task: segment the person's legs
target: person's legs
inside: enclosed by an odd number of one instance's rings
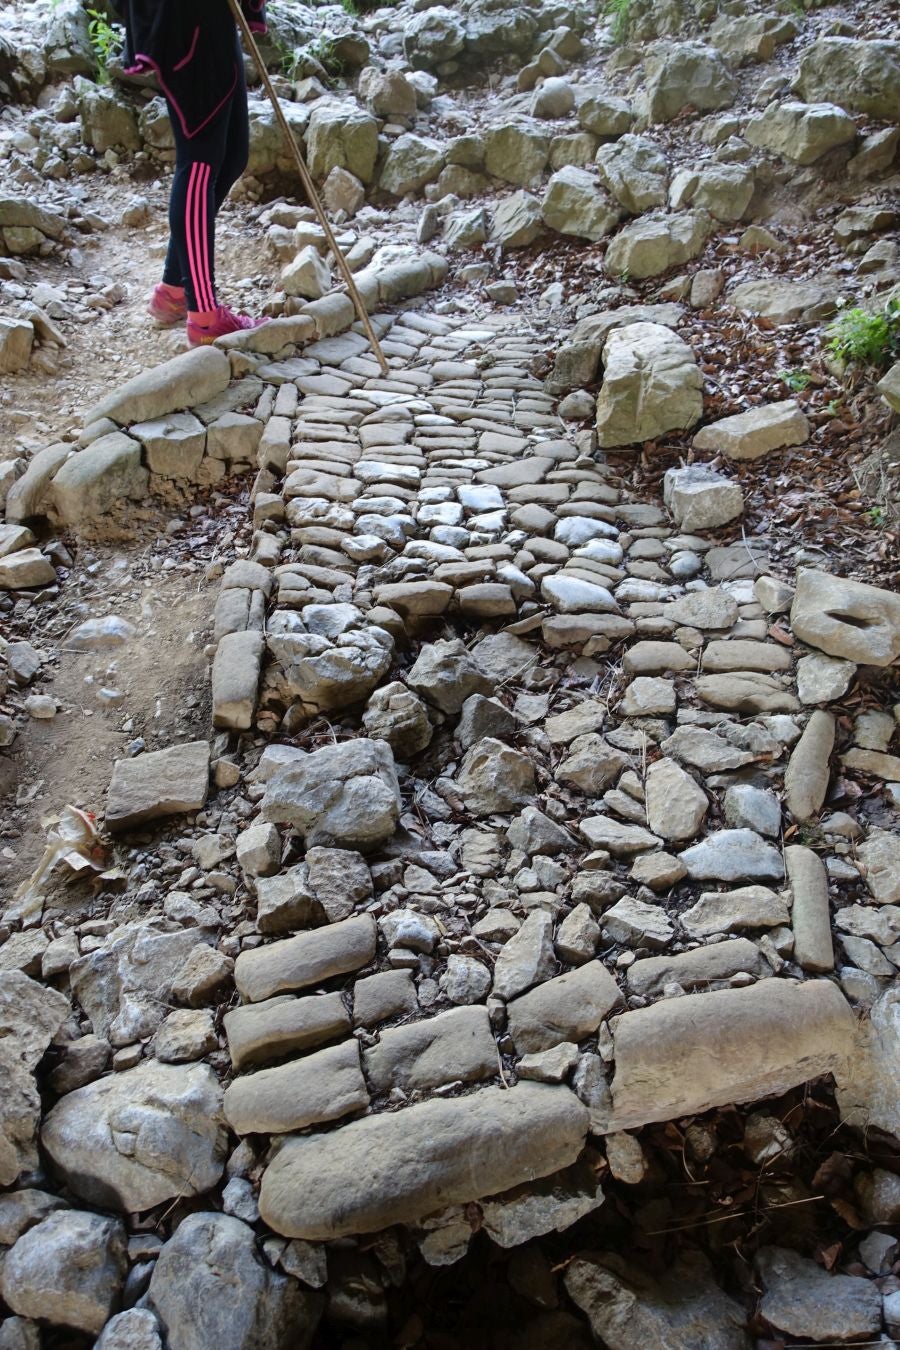
[[[215,185],[225,154],[227,130],[230,109],[226,108],[206,129],[191,138],[185,136],[176,118],[172,119],[176,145],[176,165],[169,205],[170,243],[163,275],[163,285],[170,288],[184,287],[187,311],[211,314],[217,306],[214,278],[214,245]]]
[[[233,96],[226,111],[227,123],[225,128],[223,157],[216,176],[214,191],[216,213],[233,185],[240,177],[246,168],[249,156],[249,120],[244,65],[239,39],[236,34],[237,84]]]

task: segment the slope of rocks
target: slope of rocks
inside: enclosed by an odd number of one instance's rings
[[[764,366],[811,350],[842,300],[881,305],[895,290],[896,42],[872,14],[633,2],[618,23],[587,6],[381,9],[367,16],[273,4],[272,63],[285,62],[289,115],[337,221],[390,368],[383,376],[340,288],[310,210],[284,199],[242,208],[266,233],[269,325],[190,353],[168,338],[126,378],[93,379],[45,440],[23,432],[0,468],[4,687],[0,740],[11,767],[45,721],[58,756],[79,752],[54,693],[55,646],[79,653],[88,688],[162,659],[115,570],[152,582],[139,539],[175,510],[150,563],[203,579],[208,687],[172,727],[116,712],[122,695],[107,688],[105,801],[72,794],[100,817],[57,822],[86,841],[33,885],[13,867],[0,927],[0,998],[7,1091],[0,1106],[0,1344],[240,1348],[336,1344],[707,1346],[884,1342],[898,1333],[897,976],[900,935],[900,756],[896,748],[900,602],[887,569],[788,541],[760,494],[806,468],[833,434],[816,398]],[[39,38],[31,5],[4,18],[0,78],[11,104],[0,124],[12,191],[0,204],[1,354],[16,399],[42,371],[61,374],[89,314],[127,303],[124,291],[46,287],[41,268],[80,265],[72,231],[103,232],[109,223],[66,200],[80,174],[156,174],[171,156],[157,96],[96,83],[84,10],[64,0]],[[254,102],[249,201],[270,198],[286,165],[264,105]],[[897,406],[895,368],[852,387],[861,437],[872,451]],[[8,858],[40,854],[26,783],[18,784]],[[830,220],[800,274],[786,264],[820,208]],[[714,356],[730,324],[752,334],[747,367]],[[828,179],[854,185],[837,209]]]

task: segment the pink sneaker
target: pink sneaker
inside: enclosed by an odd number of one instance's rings
[[[159,327],[169,327],[177,325],[185,321],[187,313],[186,300],[183,292],[177,293],[170,287],[164,283],[160,283],[154,289],[147,307],[147,311]]]
[[[215,312],[215,316],[209,324],[203,325],[196,321],[188,318],[186,326],[189,347],[212,344],[218,337],[245,330],[254,329],[268,322],[268,317],[255,319],[243,314],[237,313],[226,306],[219,305]]]

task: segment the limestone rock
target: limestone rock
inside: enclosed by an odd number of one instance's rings
[[[481,1204],[484,1231],[498,1246],[510,1249],[552,1231],[563,1231],[583,1217],[599,1208],[605,1199],[597,1176],[586,1162],[582,1161],[572,1167],[543,1179],[527,1182],[502,1194],[485,1199]]]
[[[55,570],[49,559],[44,556],[37,547],[20,549],[6,554],[0,561],[0,590],[27,589],[56,584],[57,579]]]
[[[781,880],[785,873],[781,854],[773,845],[766,842],[751,829],[731,829],[714,832],[700,843],[682,852],[680,856],[692,880],[717,880],[728,882],[744,880],[770,879]]]
[[[232,1130],[239,1135],[256,1134],[281,1134],[336,1120],[365,1108],[369,1105],[369,1094],[361,1070],[359,1042],[351,1038],[336,1046],[320,1050],[277,1066],[237,1077],[226,1090],[223,1104],[225,1116]]]
[[[339,993],[331,993],[304,998],[278,997],[232,1009],[225,1015],[224,1022],[233,1067],[239,1069],[313,1048],[350,1032],[350,1019]]]
[[[230,382],[231,372],[227,355],[213,346],[200,346],[145,371],[108,395],[85,415],[85,426],[107,417],[122,425],[152,421],[174,412],[204,404],[223,392]]]
[[[221,1117],[222,1090],[208,1064],[166,1065],[150,1060],[130,1070],[98,1080],[63,1097],[45,1118],[41,1138],[54,1166],[73,1193],[93,1204],[131,1211],[144,1210],[178,1196],[200,1194],[216,1184],[225,1164],[226,1132]]]
[[[806,103],[792,102],[772,103],[760,114],[750,119],[744,133],[750,144],[766,149],[802,165],[813,164],[835,147],[855,140],[857,132],[854,120],[842,108],[830,103]]]
[[[812,569],[801,568],[798,573],[796,592],[790,615],[792,632],[803,641],[833,656],[863,664],[887,667],[900,656],[900,596],[890,591]]]
[[[443,145],[436,141],[407,132],[392,142],[380,176],[379,187],[397,197],[418,191],[437,178],[444,164],[445,152]]]
[[[711,219],[707,212],[698,210],[673,213],[651,212],[624,226],[612,239],[604,260],[607,273],[615,277],[624,276],[639,280],[657,276],[698,256],[702,251],[711,228]]]
[[[525,1180],[555,1172],[573,1163],[582,1149],[588,1126],[588,1111],[567,1087],[522,1082],[509,1090],[489,1087],[471,1096],[445,1100],[436,1098],[398,1112],[370,1116],[329,1134],[288,1139],[263,1176],[260,1198],[261,1217],[279,1234],[315,1241],[380,1230],[393,1224],[413,1222],[436,1209],[511,1188]],[[357,1184],[348,1193],[346,1176],[356,1176]]]
[[[302,618],[292,611],[277,610],[268,621],[266,646],[284,674],[279,687],[284,701],[290,705],[299,704],[299,710],[308,717],[343,709],[363,701],[371,694],[390,667],[394,646],[393,639],[384,629],[375,625],[363,626],[361,613],[353,606],[310,606],[305,607]],[[338,620],[340,609],[347,612]]]
[[[716,49],[698,42],[662,43],[659,49],[643,60],[646,82],[641,96],[650,123],[672,121],[687,105],[702,111],[716,110],[733,104],[737,90],[736,83],[721,55]]]
[[[273,1270],[258,1252],[253,1228],[239,1220],[221,1213],[189,1213],[163,1248],[151,1276],[148,1300],[159,1318],[169,1350],[260,1350],[307,1350],[319,1318],[322,1300],[295,1280]]]
[[[604,379],[597,402],[596,422],[599,442],[605,448],[633,444],[694,425],[703,414],[702,377],[688,345],[667,327],[653,323],[637,323],[611,331],[603,350]]]
[[[451,714],[460,712],[466,699],[475,692],[490,696],[494,691],[494,681],[484,672],[459,638],[424,645],[407,678],[409,685],[425,699],[439,708],[442,712]]]
[[[0,1108],[0,1185],[11,1186],[23,1171],[38,1167],[37,1128],[41,1112],[41,1103],[33,1072],[60,1026],[70,1013],[68,1001],[63,994],[39,984],[20,971],[7,970],[0,973],[0,1070],[5,1086]]]
[[[546,981],[508,1004],[509,1034],[519,1054],[548,1050],[563,1042],[579,1042],[595,1032],[606,1015],[621,1002],[621,994],[613,978],[599,961],[591,960],[577,969]]]
[[[399,1087],[403,1092],[425,1091],[452,1082],[473,1082],[493,1077],[497,1074],[498,1058],[487,1009],[482,1006],[466,1006],[452,1009],[437,1016],[382,1031],[378,1044],[365,1051],[365,1077],[377,1095]]]
[[[259,948],[242,952],[235,962],[235,981],[239,992],[245,1001],[257,1003],[277,995],[310,987],[338,975],[360,969],[374,958],[376,947],[375,919],[369,914],[351,918]]]
[[[804,98],[831,98],[843,108],[880,120],[895,121],[900,117],[900,42],[884,40],[867,40],[843,37],[822,37],[806,49],[801,60],[795,87]]]
[[[54,509],[62,522],[72,525],[83,525],[121,511],[126,501],[143,499],[147,494],[149,475],[141,463],[141,449],[138,442],[120,432],[113,432],[68,458],[55,475],[52,485]]]
[[[117,1314],[107,1322],[95,1345],[95,1350],[162,1350],[162,1343],[157,1319],[149,1310],[138,1308],[130,1308],[124,1312]]]
[[[642,136],[627,134],[611,144],[601,146],[597,153],[596,162],[601,182],[606,186],[612,195],[630,214],[637,215],[666,203],[669,169],[666,157],[654,141]]]
[[[578,1257],[568,1266],[565,1276],[566,1291],[588,1318],[597,1341],[615,1350],[644,1350],[654,1344],[672,1350],[750,1350],[745,1311],[715,1284],[707,1259],[699,1252],[685,1253],[659,1281],[640,1268],[628,1265],[620,1255],[610,1252]]]
[[[806,822],[819,813],[824,802],[830,779],[829,763],[834,744],[836,724],[832,715],[821,709],[812,713],[801,737],[792,752],[785,775],[785,801],[789,811],[796,821]]]
[[[438,5],[411,16],[405,23],[403,34],[403,45],[404,53],[414,70],[429,70],[439,64],[451,60],[461,52],[465,43],[466,31],[465,24],[454,10]]]
[[[694,436],[693,444],[695,449],[719,452],[734,460],[755,460],[775,450],[789,446],[805,444],[810,434],[809,422],[794,400],[789,399],[778,403],[760,406],[705,426]]]
[[[706,795],[693,778],[671,759],[662,759],[651,765],[646,775],[646,798],[648,823],[653,833],[668,841],[682,842],[694,837],[699,830],[709,806]]]
[[[356,104],[324,100],[313,109],[307,129],[306,140],[309,168],[315,179],[324,180],[336,166],[347,171],[365,185],[373,181],[378,149],[377,120]]]
[[[586,239],[591,242],[596,242],[612,232],[621,217],[621,212],[597,183],[596,179],[585,170],[572,166],[565,166],[552,175],[548,183],[541,208],[544,224],[560,233]]]
[[[541,203],[537,197],[525,190],[520,190],[503,199],[496,207],[493,214],[490,236],[492,241],[500,245],[503,250],[526,247],[535,241],[543,229]]]
[[[406,761],[427,747],[432,738],[433,732],[425,705],[420,698],[398,680],[378,688],[372,695],[363,716],[363,723],[369,738],[387,741],[398,761]]]
[[[866,867],[866,882],[873,899],[880,904],[891,904],[900,903],[900,842],[896,833],[886,829],[872,828],[865,841],[857,846],[857,855]]]
[[[801,984],[770,978],[747,988],[716,991],[666,1000],[613,1019],[613,1034],[616,1071],[612,1086],[614,1109],[609,1129],[632,1129],[653,1121],[704,1112],[713,1106],[748,1101],[776,1094],[828,1072],[843,1070],[854,1046],[855,1016],[838,988],[827,980],[810,980]]]
[[[698,532],[717,528],[741,515],[743,511],[743,493],[739,485],[713,470],[700,464],[666,470],[664,482],[664,499],[679,527],[686,532]]]
[[[209,785],[209,744],[205,741],[195,741],[115,762],[109,789],[105,817],[107,826],[111,831],[118,832],[166,815],[198,811],[206,801]]]
[[[486,172],[502,181],[524,188],[535,188],[540,182],[541,176],[549,158],[549,138],[543,129],[522,119],[492,126],[484,135]]]
[[[67,1209],[51,1214],[20,1237],[5,1259],[0,1284],[3,1299],[16,1314],[97,1334],[118,1304],[127,1268],[125,1230],[120,1221],[95,1214]]]
[[[468,810],[477,817],[510,811],[527,803],[535,792],[535,772],[533,763],[528,756],[493,738],[485,738],[477,743],[466,753],[457,778],[458,787]]]
[[[637,960],[627,970],[628,989],[643,996],[658,996],[663,994],[667,985],[678,984],[684,991],[699,987],[709,988],[719,981],[728,981],[739,972],[767,978],[771,972],[767,962],[754,942],[744,938],[735,938],[671,956],[650,957]]]
[[[843,1342],[878,1337],[881,1327],[880,1293],[873,1283],[864,1278],[826,1272],[815,1262],[787,1249],[776,1247],[764,1247],[757,1253],[756,1264],[766,1290],[760,1306],[761,1315],[778,1330],[820,1341]]]
[[[801,845],[788,845],[784,851],[787,874],[792,892],[791,924],[794,935],[794,959],[803,970],[822,972],[833,970],[834,962],[828,895],[828,878],[824,863],[811,849]]]
[[[792,281],[778,278],[762,278],[741,283],[727,293],[727,302],[740,312],[758,315],[778,325],[800,322],[808,323],[830,317],[835,311],[842,287],[840,278],[825,275],[808,280]]]
[[[548,912],[538,910],[528,916],[517,932],[504,943],[496,961],[494,975],[494,992],[499,998],[510,999],[539,983],[548,979],[555,973],[556,963],[552,938],[553,922]]]
[[[395,766],[390,748],[385,742],[359,738],[323,748],[282,768],[267,786],[261,809],[261,818],[272,823],[291,825],[306,841],[307,845],[343,846],[366,852],[381,845],[392,836],[400,814],[400,797]]]

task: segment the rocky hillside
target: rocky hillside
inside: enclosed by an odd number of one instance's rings
[[[181,332],[152,330],[143,311],[165,249],[172,133],[157,89],[121,78],[119,35],[103,4],[13,2],[0,12],[0,1045],[0,1350],[283,1350],[396,1346],[434,1350],[744,1350],[893,1343],[900,1334],[900,744],[898,141],[900,136],[900,32],[891,5],[708,4],[706,0],[338,7],[273,0],[263,52],[381,342],[387,375],[374,356],[250,65],[251,162],[219,221],[222,292],[269,323],[189,352]]]

